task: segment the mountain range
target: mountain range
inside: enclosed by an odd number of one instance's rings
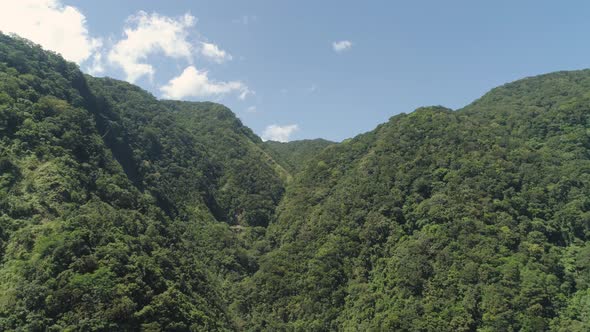
[[[22,38],[0,34],[0,331],[516,331],[588,331],[590,325],[590,70],[559,72],[527,78],[500,86],[458,111],[435,105],[395,116],[371,131],[337,143],[319,139],[284,143],[263,141],[227,108],[217,103],[160,100],[133,84],[83,74],[76,65]]]

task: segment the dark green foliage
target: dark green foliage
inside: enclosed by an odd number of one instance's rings
[[[364,331],[587,331],[590,325],[590,71],[562,72],[526,79],[499,87],[460,111],[453,111],[440,106],[421,108],[412,113],[395,116],[375,130],[337,144],[322,140],[285,143],[263,142],[224,106],[212,103],[161,101],[135,86],[120,81],[83,76],[75,65],[24,40],[0,35],[0,330],[199,331],[213,330]]]
[[[230,110],[219,104],[169,101],[159,101],[145,91],[127,83],[110,79],[99,79],[88,77],[90,87],[102,107],[99,117],[107,144],[128,175],[141,190],[149,191],[168,214],[185,218],[189,216],[202,217],[202,213],[211,213],[215,219],[233,224],[257,226],[266,226],[271,219],[275,208],[283,194],[283,181],[288,174],[261,149],[262,141],[240,122]]]
[[[275,160],[285,167],[289,172],[293,174],[298,172],[307,165],[309,161],[313,159],[327,147],[336,143],[323,139],[315,139],[311,140],[303,140],[287,142],[285,143],[273,141],[268,141],[264,143],[265,148],[273,158]]]
[[[201,129],[181,124],[192,114],[183,114],[132,85],[107,79],[101,80],[83,76],[74,65],[23,40],[10,38],[0,34],[0,310],[0,330],[216,330],[231,330],[234,325],[229,313],[225,281],[237,280],[255,267],[241,238],[252,232],[237,234],[223,221],[267,225],[283,192],[282,180],[259,146],[261,142],[227,110],[213,104],[193,108],[195,112],[211,112],[210,125],[217,127],[219,135],[234,135],[231,147],[202,137],[207,136]],[[252,198],[248,183],[227,184],[236,172],[251,172],[252,182],[263,184],[266,191],[255,192],[266,203],[258,205],[261,213],[229,218],[230,213],[238,210]],[[229,152],[242,155],[244,162],[261,165],[254,170],[241,169],[215,156]],[[215,122],[216,114],[226,117]]]
[[[214,183],[213,198],[223,213],[223,219],[233,224],[256,226],[267,226],[273,215],[274,211],[284,192],[283,182],[288,177],[288,173],[267,154],[261,147],[262,141],[248,128],[241,123],[230,110],[220,104],[171,101],[166,101],[162,103],[172,110],[177,123],[181,124],[185,130],[195,137],[195,141],[202,145],[206,150],[210,160],[218,166],[220,173],[218,178],[206,177]]]
[[[421,108],[410,114],[396,116],[372,132],[327,148],[295,178],[278,210],[278,220],[268,228],[268,240],[272,245],[270,252],[260,258],[260,270],[244,282],[243,289],[254,288],[240,300],[251,329],[323,330],[499,331],[586,330],[588,326],[588,275],[584,264],[590,225],[590,70],[553,74],[522,80],[496,89],[463,110],[453,111],[440,107]]]

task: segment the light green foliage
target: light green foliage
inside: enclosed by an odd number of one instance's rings
[[[573,249],[585,244],[589,237],[590,158],[590,71],[556,73],[523,80],[496,89],[463,110],[453,111],[440,107],[421,108],[410,114],[396,116],[373,131],[326,149],[295,178],[278,209],[278,220],[268,228],[268,239],[274,246],[261,259],[260,271],[244,281],[244,289],[255,288],[241,300],[252,329],[325,330],[495,331],[584,330],[589,321],[585,306],[589,276],[585,273],[583,249]]]
[[[212,103],[160,101],[138,87],[120,81],[83,76],[75,65],[26,41],[0,34],[0,330],[62,331],[155,331],[260,330],[281,331],[587,331],[590,325],[590,71],[562,72],[525,79],[497,88],[463,109],[454,111],[436,105],[399,115],[372,131],[339,143],[317,140],[286,143],[263,142],[224,106]]]
[[[327,147],[335,143],[322,139],[314,139],[312,140],[303,140],[287,142],[285,143],[273,141],[268,141],[264,143],[264,147],[272,157],[280,163],[292,173],[296,173],[303,169],[307,164]]]
[[[0,276],[0,330],[137,330],[141,327],[168,330],[232,330],[233,323],[228,313],[223,280],[236,279],[252,267],[238,236],[230,230],[225,211],[234,208],[233,201],[222,207],[218,216],[214,203],[224,175],[232,170],[228,166],[210,156],[211,141],[199,141],[199,132],[192,133],[181,125],[174,112],[143,91],[124,83],[107,80],[101,81],[83,76],[74,65],[23,40],[13,39],[0,34]],[[270,217],[283,191],[279,176],[268,171],[260,175],[260,182],[267,181],[276,202],[263,207]],[[244,128],[237,125],[219,128],[228,132]],[[224,236],[227,240],[219,246],[218,240]],[[116,97],[126,101],[115,105]],[[233,146],[239,152],[247,149]]]

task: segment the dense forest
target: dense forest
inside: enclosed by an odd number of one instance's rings
[[[590,70],[553,73],[517,81],[497,88],[459,111],[440,106],[426,107],[395,116],[372,131],[338,143],[318,139],[284,143],[262,141],[227,108],[215,103],[160,100],[134,85],[112,79],[85,76],[78,67],[26,40],[0,34],[0,331],[590,331]]]
[[[282,142],[270,141],[264,142],[266,148],[271,156],[292,174],[297,173],[310,161],[318,154],[324,150],[328,146],[335,143],[324,139],[315,139],[313,140],[305,140],[286,142]]]

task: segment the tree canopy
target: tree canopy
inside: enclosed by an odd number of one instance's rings
[[[194,331],[214,330],[263,331],[587,331],[590,325],[590,70],[559,72],[524,79],[496,88],[463,109],[453,111],[439,105],[395,116],[372,131],[338,143],[318,139],[286,143],[263,142],[227,108],[215,103],[160,100],[134,85],[112,79],[83,75],[75,65],[25,40],[0,34],[0,330],[59,331],[63,330]]]

